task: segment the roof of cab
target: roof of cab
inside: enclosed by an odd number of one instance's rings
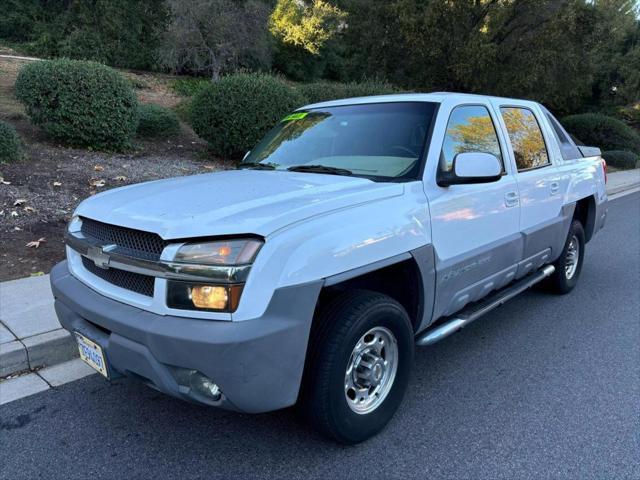
[[[412,93],[392,94],[372,96],[348,98],[339,100],[334,100],[310,104],[299,108],[299,110],[314,108],[375,103],[410,102],[431,102],[442,103],[445,99],[450,100],[469,101],[478,100],[479,98],[500,100],[505,102],[514,101],[522,102],[527,100],[492,96],[452,92],[434,92],[432,93]]]

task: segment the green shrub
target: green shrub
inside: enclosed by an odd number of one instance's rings
[[[630,127],[623,122],[614,118],[599,114],[588,113],[584,114],[572,115],[564,118],[562,122],[568,132],[582,142],[590,146],[595,146],[605,150],[625,150],[634,152],[640,155],[640,136]]]
[[[640,167],[640,156],[630,151],[613,150],[609,151],[602,152],[602,156],[606,161],[608,166],[623,170],[628,169],[632,169]]]
[[[354,82],[345,84],[347,97],[353,97],[377,95],[391,94],[401,92],[398,88],[388,83],[380,82],[372,80],[367,80],[359,82]]]
[[[183,78],[172,81],[170,84],[170,88],[180,95],[188,97],[193,97],[206,87],[211,84],[211,80],[206,78]]]
[[[14,128],[8,123],[0,121],[0,162],[10,162],[20,160],[23,156],[23,150],[20,138]]]
[[[137,131],[137,135],[141,137],[173,136],[180,132],[180,127],[177,115],[171,110],[161,106],[150,104],[142,104],[138,106],[138,115],[139,121]]]
[[[331,100],[346,98],[346,89],[344,88],[345,84],[336,82],[314,82],[312,83],[307,83],[298,85],[297,88],[304,97],[307,103],[311,104]]]
[[[15,85],[17,98],[25,105],[27,113],[33,123],[41,127],[53,138],[68,144],[95,148],[120,149],[128,147],[137,127],[137,100],[129,83],[115,70],[98,63],[63,59],[62,60],[40,61],[27,64],[20,70]]]
[[[209,85],[194,97],[191,108],[191,123],[196,133],[208,142],[214,154],[232,158],[237,158],[253,147],[264,135],[271,128],[287,114],[304,103],[304,99],[299,92],[277,77],[263,74],[238,74],[225,77]]]
[[[372,81],[365,81],[363,82],[342,83],[336,82],[317,82],[301,84],[297,87],[307,101],[307,103],[315,103],[332,100],[362,96],[379,95],[393,93],[397,93],[399,90],[390,84]]]

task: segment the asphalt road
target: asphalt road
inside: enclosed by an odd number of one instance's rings
[[[406,400],[391,424],[377,437],[356,447],[338,446],[317,435],[289,410],[254,417],[195,406],[170,398],[128,379],[109,384],[97,375],[0,407],[0,479],[40,478],[329,478],[333,479],[432,478],[478,479],[563,478],[640,478],[640,193],[612,201],[607,228],[588,245],[586,261],[578,287],[569,296],[557,297],[534,291],[525,293],[459,333],[434,346],[418,350],[414,374]]]

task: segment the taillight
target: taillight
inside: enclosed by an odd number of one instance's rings
[[[603,158],[601,158],[602,166],[604,175],[605,185],[607,182],[607,164],[605,159]]]

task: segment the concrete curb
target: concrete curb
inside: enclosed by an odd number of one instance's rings
[[[13,341],[0,345],[0,378],[21,371],[29,369],[28,359],[26,349],[20,341]]]
[[[76,342],[72,335],[67,331],[63,329],[59,329],[50,332],[27,338],[23,341],[27,354],[30,369],[34,369],[38,367],[55,365],[55,364],[70,360],[79,355]]]
[[[72,335],[61,328],[53,331],[20,340],[17,340],[0,345],[0,378],[27,370],[33,370],[41,367],[53,365],[71,360],[78,356],[77,345]]]

